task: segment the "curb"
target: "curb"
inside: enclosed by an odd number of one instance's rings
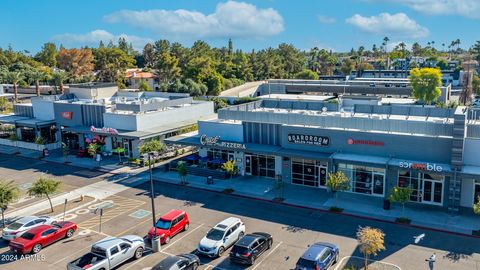
[[[345,216],[361,219],[379,222],[413,228],[426,230],[464,237],[480,239],[480,236],[477,236],[459,232],[431,227],[419,225],[399,223],[393,221],[377,218],[371,217],[364,215],[350,213],[338,212],[333,212],[325,209],[312,207],[285,202],[279,202],[257,197],[234,193],[230,193],[228,194],[221,191],[214,190],[190,185],[183,185],[162,180],[157,178],[153,178],[154,181],[160,182],[176,186],[181,186],[189,188],[194,189],[220,194],[253,200],[274,204],[283,205],[295,208],[317,211],[324,213],[327,213]]]

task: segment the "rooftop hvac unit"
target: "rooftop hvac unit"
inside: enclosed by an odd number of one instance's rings
[[[327,107],[322,107],[322,112],[325,113],[328,111]]]

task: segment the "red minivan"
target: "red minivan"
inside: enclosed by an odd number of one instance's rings
[[[168,244],[171,238],[180,232],[188,230],[189,226],[189,219],[186,211],[173,209],[167,213],[161,216],[157,222],[156,221],[156,226],[151,228],[148,233],[147,239],[152,239],[155,233],[156,228],[156,236],[160,236],[161,238],[160,240],[161,244]]]

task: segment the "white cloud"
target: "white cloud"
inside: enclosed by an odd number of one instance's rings
[[[336,19],[328,16],[322,15],[318,15],[317,18],[318,21],[323,24],[332,24],[336,22]]]
[[[381,13],[375,16],[365,17],[357,14],[345,20],[346,22],[357,27],[365,32],[379,34],[396,37],[419,38],[425,37],[429,35],[429,31],[427,28],[420,25],[415,21],[403,13],[392,14],[388,13]]]
[[[136,49],[143,49],[144,45],[149,42],[153,42],[153,40],[149,38],[145,38],[132,35],[120,34],[121,35],[116,35],[104,30],[99,29],[83,34],[67,33],[54,36],[53,40],[60,42],[65,45],[74,45],[72,46],[80,45],[97,46],[101,40],[106,44],[111,40],[116,44],[120,37],[126,38],[127,42],[132,43],[132,46]]]
[[[476,19],[480,19],[480,0],[377,0],[375,1],[391,2],[398,3],[409,7],[415,10],[426,14],[435,15],[458,15],[470,18]]]
[[[124,10],[113,13],[104,17],[104,20],[111,23],[126,23],[137,27],[149,29],[155,33],[169,37],[184,38],[225,37],[263,37],[276,35],[284,30],[284,24],[282,16],[275,10],[271,8],[263,9],[259,9],[254,5],[242,2],[229,1],[217,4],[215,12],[210,14],[205,14],[196,11],[180,9],[176,10],[159,10],[161,9],[139,11],[131,10]]]

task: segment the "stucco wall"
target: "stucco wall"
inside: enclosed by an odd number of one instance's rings
[[[329,153],[340,152],[357,154],[399,158],[403,159],[423,161],[438,162],[449,164],[450,160],[452,144],[452,139],[436,137],[427,137],[378,133],[373,133],[345,130],[337,130],[313,128],[286,126],[282,126],[280,142],[284,148],[296,149]],[[288,134],[299,134],[325,136],[331,140],[329,146],[319,146],[289,143],[288,140]],[[376,146],[365,144],[348,144],[349,139],[360,140],[366,140],[378,142],[382,142],[384,146]]]
[[[463,162],[465,165],[480,166],[480,155],[479,151],[480,147],[480,139],[466,138],[465,140]]]
[[[220,139],[224,141],[240,142],[244,142],[243,133],[243,125],[240,123],[227,123],[212,121],[198,121],[198,130],[200,135],[206,134],[209,137],[220,136]]]
[[[55,118],[54,103],[51,101],[44,100],[35,98],[32,98],[31,100],[33,108],[33,113],[35,118],[42,120],[54,120]]]

